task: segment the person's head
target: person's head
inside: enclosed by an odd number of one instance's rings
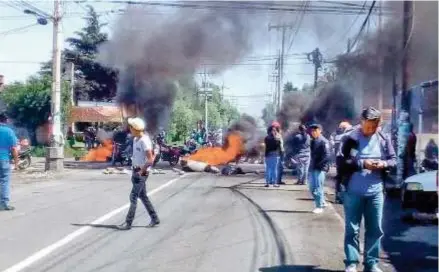
[[[307,129],[305,125],[301,124],[300,126],[299,124],[298,130],[299,128],[299,132],[303,134],[304,133],[306,133],[306,129]]]
[[[313,124],[309,126],[311,137],[315,139],[321,136],[322,130],[322,126],[319,124]]]
[[[339,129],[343,131],[344,131],[351,128],[353,126],[347,121],[342,121],[339,125]]]
[[[6,112],[0,112],[0,123],[7,123],[8,119],[7,114],[6,116]]]
[[[138,117],[135,118],[130,118],[127,120],[131,134],[136,137],[141,136],[144,132],[146,126],[144,120]]]
[[[371,136],[376,133],[378,129],[381,122],[381,112],[373,107],[367,107],[362,111],[361,118],[361,129],[362,133],[366,136]]]

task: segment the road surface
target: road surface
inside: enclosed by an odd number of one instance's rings
[[[15,184],[12,193],[15,212],[0,212],[0,271],[152,271],[156,272],[165,271],[193,272],[200,271],[263,271],[343,271],[343,220],[338,207],[331,206],[323,214],[315,215],[310,212],[313,206],[305,186],[287,185],[280,188],[264,188],[262,177],[255,174],[227,177],[196,173],[180,176],[171,171],[152,176],[148,182],[148,188],[162,223],[157,228],[146,228],[149,219],[143,206],[139,203],[133,229],[126,231],[115,230],[115,226],[124,221],[130,186],[129,175],[103,175],[101,170],[70,171],[68,176],[54,180]],[[419,269],[397,271],[433,271],[432,261],[437,262],[437,229],[435,245],[428,247],[418,240],[418,250],[429,249],[428,258],[408,252],[413,244],[403,228],[398,229],[390,244],[397,247],[400,255],[392,255],[383,260],[383,268],[387,271],[393,271],[403,260],[413,265],[413,260],[419,262]]]

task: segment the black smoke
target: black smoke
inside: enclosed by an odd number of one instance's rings
[[[161,126],[166,127],[178,86],[174,82],[183,76],[192,75],[206,66],[209,73],[219,73],[241,59],[250,49],[250,36],[252,23],[257,19],[244,11],[238,13],[220,9],[176,9],[172,15],[166,16],[151,16],[144,7],[137,6],[130,8],[119,20],[110,41],[103,45],[100,50],[100,59],[103,64],[119,71],[119,79],[117,95],[117,102],[121,104],[136,105],[144,115],[150,132],[154,132]]]

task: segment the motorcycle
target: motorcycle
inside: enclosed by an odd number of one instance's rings
[[[113,167],[116,163],[120,163],[123,167],[123,165],[130,166],[132,165],[132,158],[131,160],[132,154],[132,149],[131,151],[132,144],[131,139],[127,139],[125,143],[122,143],[114,142],[113,146],[112,159],[112,163]]]
[[[18,169],[21,170],[27,169],[31,164],[32,159],[31,152],[31,148],[29,145],[29,141],[26,139],[21,139],[18,148]],[[14,163],[12,158],[11,160],[11,164]]]
[[[177,147],[174,147],[163,144],[162,145],[156,144],[154,149],[154,153],[155,157],[153,166],[155,166],[158,162],[162,161],[166,161],[169,162],[170,166],[174,166],[177,165],[180,159],[181,153],[181,149]]]
[[[429,159],[430,158],[425,158],[422,162],[420,172],[426,172],[438,170],[438,160],[437,158],[433,158]]]

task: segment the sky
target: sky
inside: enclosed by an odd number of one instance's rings
[[[300,87],[304,84],[313,84],[314,67],[306,58],[305,54],[319,47],[323,53],[325,59],[331,59],[335,54],[346,51],[347,38],[355,35],[366,15],[357,15],[327,16],[304,14],[302,22],[298,19],[300,14],[289,14],[272,15],[269,24],[290,23],[294,26],[286,32],[285,49],[286,56],[283,83],[290,80],[296,86]],[[4,75],[6,84],[15,81],[21,81],[36,73],[40,67],[40,62],[46,61],[51,58],[52,43],[52,26],[50,22],[46,25],[37,25],[36,17],[22,12],[25,8],[16,1],[0,0],[0,74]],[[268,23],[266,29],[258,29],[258,38],[253,46],[252,50],[241,62],[231,65],[229,69],[218,75],[211,75],[208,79],[224,87],[224,96],[239,108],[240,112],[259,117],[263,108],[271,99],[275,86],[273,77],[275,60],[273,56],[279,53],[281,45],[281,32],[274,30],[268,31]],[[91,4],[101,16],[102,21],[108,22],[108,26],[103,30],[110,33],[118,15],[112,11],[125,8],[125,4],[110,3],[103,1],[83,1],[77,2],[69,0],[64,2],[62,8],[64,15],[62,22],[63,39],[74,36],[74,32],[85,26],[82,18],[85,14],[87,4]],[[35,0],[27,2],[49,14],[53,12],[53,1]]]

